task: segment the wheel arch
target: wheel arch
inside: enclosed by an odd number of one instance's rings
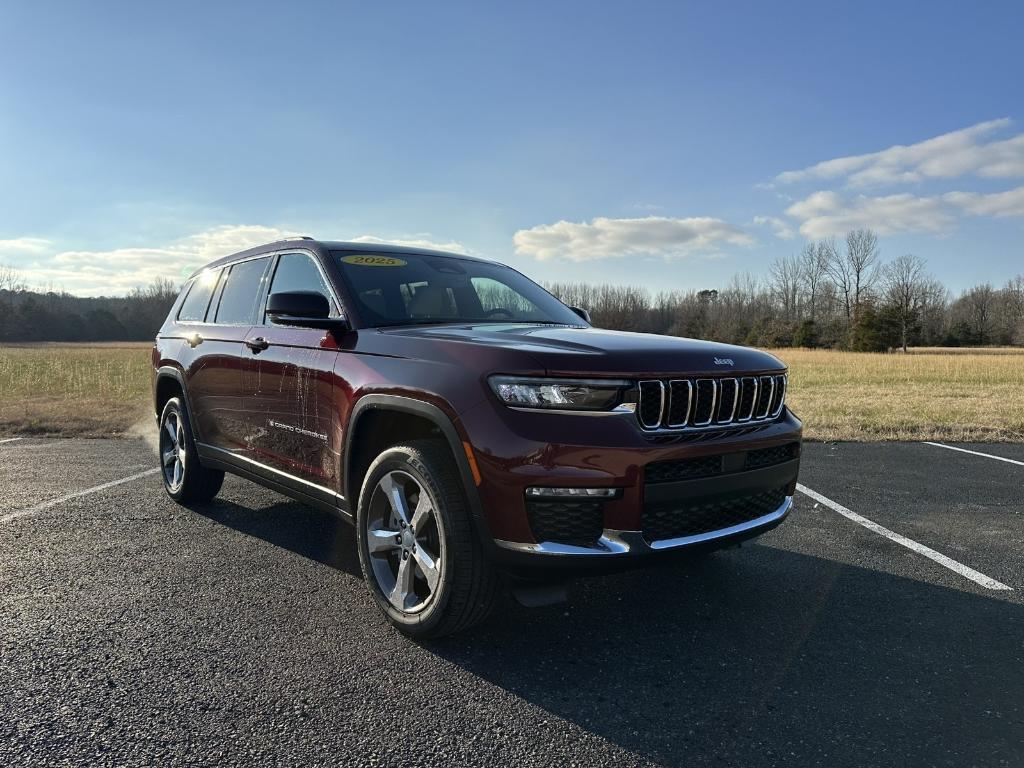
[[[185,408],[191,420],[192,410],[184,374],[180,369],[166,364],[157,369],[154,382],[154,406],[155,418],[159,420],[164,406],[168,400],[177,395],[181,396]],[[196,425],[192,422],[193,435],[197,437],[196,430]]]
[[[487,549],[494,546],[483,511],[480,497],[463,441],[452,419],[438,406],[428,402],[407,396],[384,394],[367,394],[360,398],[353,407],[345,439],[343,457],[344,464],[343,471],[344,494],[354,513],[358,506],[358,498],[367,463],[361,467],[367,453],[359,451],[360,430],[372,427],[375,418],[382,416],[410,417],[419,421],[420,425],[428,425],[445,440],[455,462],[469,506],[475,531]],[[403,440],[426,436],[413,430]]]

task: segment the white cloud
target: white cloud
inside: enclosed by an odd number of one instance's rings
[[[255,225],[223,225],[191,235],[169,244],[151,247],[128,247],[109,250],[67,250],[56,253],[47,259],[39,259],[20,268],[30,283],[58,288],[82,295],[122,294],[134,287],[147,284],[158,278],[167,278],[177,283],[197,268],[214,259],[267,242],[282,239],[295,233],[275,228]]]
[[[943,196],[944,200],[972,215],[998,217],[1024,217],[1024,186],[998,193],[983,194],[960,192],[950,192]]]
[[[938,196],[917,196],[909,194],[846,197],[833,191],[818,191],[791,205],[785,212],[800,222],[800,233],[811,239],[842,234],[857,227],[868,227],[883,235],[904,232],[943,232],[949,230],[960,215],[965,214],[997,218],[1024,217],[1024,185],[1007,191],[987,194],[955,191]]]
[[[32,286],[59,289],[82,295],[114,295],[126,293],[135,287],[146,285],[159,278],[166,278],[178,283],[202,265],[221,257],[258,245],[295,236],[299,233],[283,229],[256,225],[224,225],[211,228],[163,245],[118,248],[109,250],[66,250],[55,253],[49,241],[36,238],[23,238],[0,241],[0,253],[9,252],[21,257],[13,260],[15,266]],[[367,244],[389,242],[395,244],[465,253],[469,250],[457,242],[437,243],[427,239],[386,240],[369,234],[353,239]],[[7,243],[19,243],[22,247],[6,247]]]
[[[446,251],[455,253],[470,254],[469,248],[456,241],[451,241],[442,243],[419,237],[415,237],[407,239],[385,239],[372,235],[363,235],[351,239],[351,242],[374,244],[387,244],[426,249]]]
[[[799,230],[804,236],[811,239],[843,234],[851,229],[868,227],[883,235],[905,232],[941,232],[950,228],[954,220],[940,198],[901,194],[877,197],[860,195],[853,198],[846,198],[832,191],[818,191],[790,206],[785,213],[801,222]]]
[[[558,259],[580,262],[641,254],[661,256],[667,258],[688,256],[701,252],[716,252],[721,245],[751,245],[755,240],[742,230],[719,219],[706,217],[672,218],[650,216],[643,218],[614,219],[599,217],[590,222],[576,223],[562,220],[553,224],[541,225],[517,231],[513,237],[517,253],[531,256],[542,261]]]
[[[938,178],[954,178],[966,175],[975,175],[988,178],[1024,176],[1024,133],[1006,139],[988,140],[991,134],[1009,126],[1011,122],[1007,117],[978,124],[909,145],[898,145],[876,152],[827,160],[801,170],[782,172],[774,181],[782,184],[825,179],[845,179],[850,187],[864,187],[888,184],[909,183]]]
[[[0,240],[0,254],[28,255],[45,253],[51,246],[51,241],[42,238],[26,237],[19,238]]]
[[[795,235],[789,224],[780,218],[771,216],[755,216],[752,223],[757,226],[769,227],[775,236],[781,239],[792,239]]]

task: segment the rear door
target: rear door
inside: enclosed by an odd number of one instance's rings
[[[244,339],[255,321],[256,311],[264,285],[263,280],[271,261],[269,255],[239,262],[223,269],[203,326],[196,331],[199,338],[190,372],[189,388],[199,425],[197,438],[203,443],[237,454],[244,445],[244,425],[241,394]]]
[[[250,457],[283,474],[299,479],[307,493],[311,484],[329,492],[316,494],[334,502],[332,494],[340,491],[339,472],[340,467],[341,425],[337,398],[345,395],[336,389],[333,370],[339,347],[333,335],[323,330],[274,325],[263,315],[249,332],[243,353],[250,361],[243,369],[246,415],[249,420],[247,438]],[[308,252],[281,253],[277,258],[266,294],[296,291],[317,291],[329,300],[333,316],[340,315],[340,307],[316,258]]]
[[[203,272],[192,280],[175,318],[174,336],[183,339],[179,360],[186,376],[188,393],[187,404],[190,410],[190,419],[195,439],[201,442],[211,442],[217,440],[216,414],[223,405],[221,394],[223,389],[222,374],[215,362],[219,351],[214,340],[216,336],[211,317],[216,309],[211,309],[214,296],[218,294],[221,286],[222,269],[211,269]]]

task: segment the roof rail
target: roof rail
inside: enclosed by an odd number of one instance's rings
[[[310,236],[306,235],[297,235],[280,239],[266,243],[265,245],[272,245],[278,243],[291,241],[298,240],[309,240],[311,241],[315,239]]]

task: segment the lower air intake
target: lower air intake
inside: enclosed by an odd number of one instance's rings
[[[594,546],[603,532],[603,502],[592,500],[566,500],[550,501],[528,500],[526,503],[527,513],[532,532],[537,542],[547,542],[579,546]]]
[[[786,487],[776,489],[725,501],[704,502],[695,504],[684,501],[671,501],[645,504],[643,528],[644,538],[651,543],[664,540],[709,533],[751,521],[769,514],[778,509],[786,499]]]

